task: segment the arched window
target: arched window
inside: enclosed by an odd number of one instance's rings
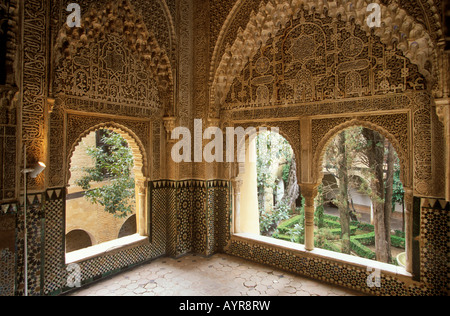
[[[126,140],[131,138],[122,131],[104,128],[100,128],[87,134],[75,148],[70,161],[70,175],[66,205],[66,231],[88,231],[91,236],[91,244],[85,243],[87,247],[94,246],[100,246],[137,233],[145,236],[145,216],[141,216],[141,223],[137,223],[136,214],[145,213],[145,189],[141,190],[139,186],[139,166],[142,167],[142,163],[137,156],[135,148]],[[66,253],[83,249],[78,247],[71,247],[68,242],[73,239],[67,234]]]
[[[241,164],[240,173],[240,206],[237,220],[239,224],[238,232],[247,233],[291,241],[301,242],[300,234],[301,228],[295,226],[302,221],[300,196],[297,178],[297,166],[293,149],[287,140],[276,131],[262,129],[255,138],[249,137],[246,144],[246,159],[245,164]],[[285,234],[287,229],[298,229],[295,238]]]
[[[394,147],[389,140],[377,132],[363,127],[355,127],[344,130],[331,140],[326,150],[323,161],[323,179],[316,202],[315,223],[315,247],[374,260],[395,265],[404,265],[405,240],[404,190],[400,178],[400,162]]]

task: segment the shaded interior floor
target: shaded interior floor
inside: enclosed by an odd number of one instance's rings
[[[190,296],[194,297],[209,296],[358,296],[362,294],[346,289],[326,284],[286,272],[254,263],[238,258],[222,254],[218,254],[209,258],[193,255],[189,255],[178,259],[162,258],[155,261],[138,267],[68,294],[68,296]]]

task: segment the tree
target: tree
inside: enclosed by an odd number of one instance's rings
[[[384,223],[385,227],[387,250],[388,258],[388,262],[390,262],[392,258],[391,251],[391,216],[395,208],[395,204],[393,203],[394,187],[395,161],[395,151],[393,145],[389,141],[385,141],[388,143],[384,146],[387,148],[387,154],[386,163],[387,167],[385,185],[385,192],[384,215]]]
[[[87,149],[87,154],[95,160],[95,167],[81,168],[87,174],[74,182],[85,191],[85,198],[92,203],[103,206],[105,211],[113,215],[117,218],[125,218],[134,212],[135,186],[135,181],[132,175],[132,171],[134,164],[133,155],[124,138],[120,135],[111,131],[105,131],[104,135],[101,139],[103,145],[98,147],[91,147]],[[107,182],[100,187],[96,188],[92,188],[92,183],[102,183]]]
[[[265,201],[265,197],[268,192],[272,192],[276,189],[277,183],[277,176],[276,171],[278,170],[281,161],[286,162],[286,166],[282,169],[286,171],[288,183],[293,181],[289,181],[295,173],[295,161],[292,148],[286,139],[277,133],[266,131],[257,135],[257,173],[258,195],[260,218],[261,235],[270,235],[281,221],[289,218],[291,211],[291,205],[296,199],[298,195],[298,186],[296,182],[297,187],[297,191],[288,185],[282,200],[276,205],[272,205],[266,208]]]
[[[324,166],[328,174],[334,177],[335,181],[324,180],[322,186],[323,196],[335,198],[331,201],[338,207],[341,227],[341,234],[342,252],[350,253],[348,238],[350,234],[349,220],[357,220],[356,212],[354,208],[351,191],[354,190],[371,198],[375,210],[374,219],[376,238],[376,249],[377,261],[391,263],[391,219],[396,203],[403,203],[404,190],[400,180],[400,167],[398,157],[392,144],[385,138],[377,132],[361,127],[357,127],[346,130],[337,136],[329,145],[326,152]]]
[[[374,207],[375,244],[377,261],[389,263],[391,258],[390,245],[386,237],[390,232],[386,227],[385,202],[385,198],[386,194],[384,182],[384,174],[385,140],[380,134],[374,131],[364,128],[362,133],[366,140],[366,155],[371,176],[370,186],[372,193],[371,197]]]
[[[353,128],[344,131],[337,136],[332,142],[327,149],[325,159],[325,170],[336,179],[335,183],[330,183],[324,179],[322,189],[326,196],[334,196],[332,203],[338,207],[341,227],[341,251],[347,254],[351,254],[350,239],[351,234],[350,227],[350,220],[357,220],[356,212],[350,208],[351,204],[353,208],[353,200],[350,193],[352,189],[359,191],[361,190],[361,184],[357,177],[352,177],[351,172],[357,170],[357,166],[361,160],[361,128]]]
[[[349,176],[348,172],[349,166],[349,158],[347,154],[346,141],[347,139],[345,131],[338,136],[337,146],[338,152],[338,169],[337,171],[339,183],[339,190],[337,196],[338,201],[339,200],[338,206],[339,210],[341,227],[342,253],[350,254],[350,213],[348,193],[349,187]]]

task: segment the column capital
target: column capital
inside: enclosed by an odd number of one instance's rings
[[[232,183],[235,190],[235,193],[240,192],[241,188],[243,184],[243,180],[239,178],[236,178],[232,180]]]
[[[166,131],[168,141],[172,140],[171,139],[171,135],[173,131],[176,127],[176,117],[164,117],[163,120],[164,127]]]
[[[308,200],[314,200],[318,193],[318,187],[321,185],[319,184],[299,184],[299,185],[301,189],[301,193],[308,203]]]

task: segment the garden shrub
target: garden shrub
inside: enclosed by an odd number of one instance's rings
[[[331,229],[330,231],[332,235],[337,236],[341,236],[342,232],[341,228],[339,227],[340,228]],[[354,235],[356,233],[357,227],[355,226],[350,226],[350,231],[351,235]]]
[[[392,236],[391,237],[391,244],[393,247],[400,248],[405,248],[405,238],[399,237],[394,235]]]
[[[356,240],[360,243],[367,246],[370,245],[374,245],[375,243],[375,232],[373,232],[369,233],[355,236],[352,237],[352,239]]]
[[[287,234],[288,233],[290,229],[294,228],[296,224],[300,224],[300,221],[302,217],[302,215],[298,215],[296,216],[291,218],[281,223],[278,227],[278,229],[279,233],[283,234]]]
[[[363,257],[369,259],[375,259],[375,252],[374,252],[369,248],[364,245],[357,240],[353,238],[351,238],[350,242],[351,248],[358,256]]]
[[[340,222],[338,221],[331,220],[327,218],[324,218],[324,226],[328,228],[334,229],[335,228],[340,228],[341,226]]]
[[[341,253],[341,249],[336,245],[327,241],[322,245],[321,249],[327,250],[335,252]]]

